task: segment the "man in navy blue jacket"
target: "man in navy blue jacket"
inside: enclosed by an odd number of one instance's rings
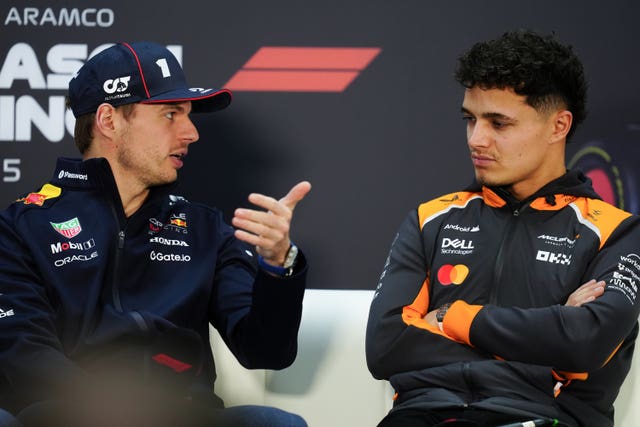
[[[0,406],[15,414],[24,426],[144,425],[163,426],[201,425],[304,426],[302,418],[270,407],[245,407],[226,409],[213,391],[215,368],[208,337],[210,324],[215,326],[235,356],[247,368],[283,369],[295,360],[307,265],[304,256],[290,240],[289,229],[294,207],[311,190],[308,181],[297,184],[280,200],[254,193],[248,199],[257,209],[237,209],[232,222],[236,229],[225,223],[220,212],[173,194],[173,186],[190,145],[200,137],[188,114],[221,110],[232,102],[229,90],[189,88],[178,60],[165,47],[145,42],[116,44],[90,59],[70,81],[68,102],[76,118],[75,141],[83,160],[59,159],[53,179],[36,192],[24,196],[0,214]]]

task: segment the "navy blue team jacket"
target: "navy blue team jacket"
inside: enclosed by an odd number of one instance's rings
[[[307,266],[303,255],[291,277],[274,277],[259,269],[252,248],[235,238],[232,227],[224,223],[221,212],[171,194],[172,186],[154,187],[143,206],[129,218],[125,217],[111,170],[106,159],[74,160],[58,159],[54,178],[40,190],[16,201],[0,214],[0,406],[15,412],[30,403],[54,398],[71,387],[91,384],[90,379],[96,373],[115,373],[133,381],[178,385],[185,396],[211,396],[215,405],[223,405],[212,391],[216,374],[209,341],[209,323],[216,327],[227,344],[244,367],[278,369],[288,366],[295,358]]]

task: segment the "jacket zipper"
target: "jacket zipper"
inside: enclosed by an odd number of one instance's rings
[[[118,283],[119,283],[121,259],[125,241],[125,233],[123,229],[118,232],[118,242],[114,264],[114,272],[112,286],[112,296],[113,302],[115,307],[118,311],[123,312],[123,308],[121,302],[119,288]]]
[[[517,219],[522,213],[522,212],[528,208],[529,204],[524,204],[512,211],[512,215],[507,226],[504,231],[496,257],[496,261],[494,265],[494,270],[491,291],[490,290],[489,304],[497,305],[501,280],[505,262],[504,252],[508,236],[512,236],[512,231],[515,226]]]
[[[462,366],[462,373],[464,381],[467,385],[468,394],[468,398],[463,404],[464,409],[469,406],[469,403],[475,402],[475,397],[474,384],[471,377],[471,362],[464,362]]]
[[[118,233],[118,240],[115,257],[114,266],[114,270],[111,293],[114,306],[119,312],[124,312],[120,296],[119,284],[120,282],[120,266],[126,238],[125,229],[121,229]],[[141,330],[147,332],[149,328],[143,316],[138,311],[132,311],[128,313],[134,320]]]

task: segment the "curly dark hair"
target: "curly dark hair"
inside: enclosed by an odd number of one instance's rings
[[[512,88],[517,94],[525,96],[527,104],[539,111],[543,111],[554,107],[563,106],[573,114],[573,122],[567,137],[571,137],[577,126],[586,118],[586,107],[587,85],[582,64],[573,51],[571,46],[562,46],[552,35],[544,36],[528,30],[519,30],[505,33],[499,38],[490,41],[477,43],[458,59],[458,66],[455,73],[455,79],[467,88],[478,87],[485,89],[499,89]]]

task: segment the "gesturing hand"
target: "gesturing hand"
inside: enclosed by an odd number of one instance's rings
[[[253,204],[267,211],[242,208],[236,209],[231,223],[236,227],[235,236],[239,239],[256,246],[256,251],[268,263],[277,266],[282,266],[287,252],[290,246],[290,239],[289,234],[293,211],[297,204],[304,198],[311,188],[311,184],[305,180],[294,186],[285,197],[278,200],[265,195],[254,193],[249,195],[248,200]]]

